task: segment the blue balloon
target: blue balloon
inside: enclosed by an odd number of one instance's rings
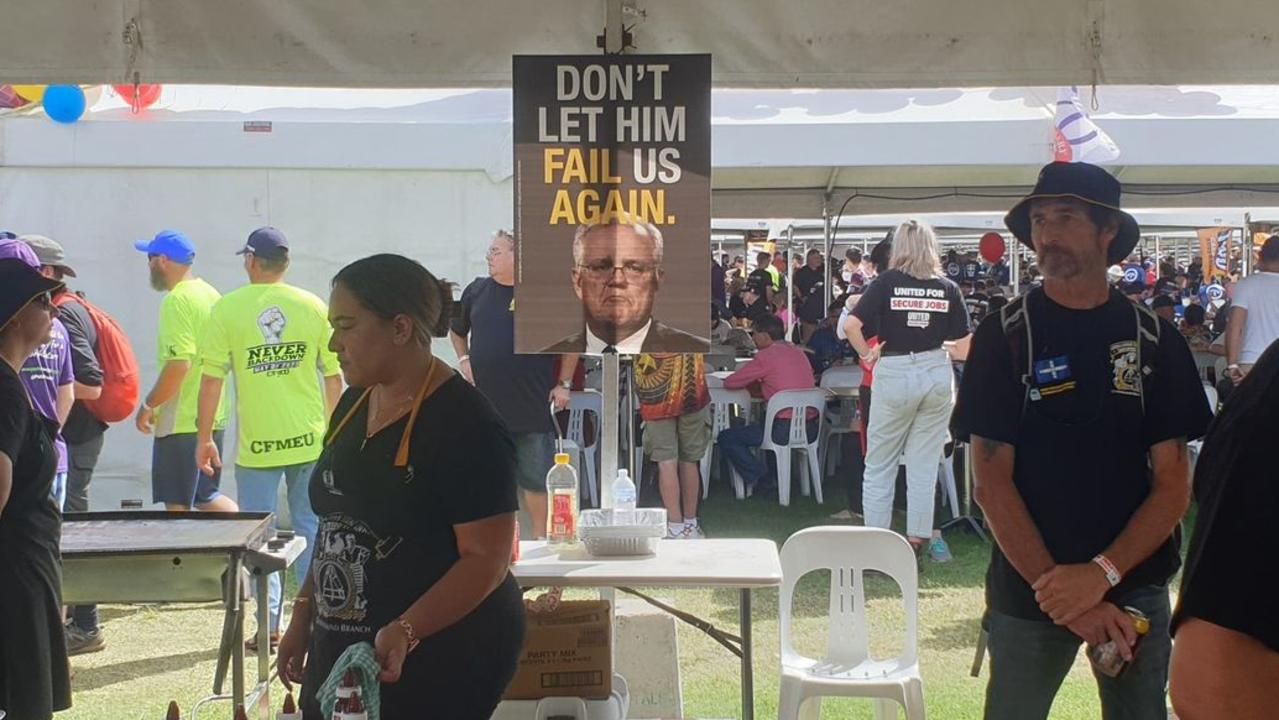
[[[86,108],[86,100],[83,90],[77,85],[50,85],[46,90],[42,103],[46,114],[54,121],[67,124],[76,122],[83,114]]]

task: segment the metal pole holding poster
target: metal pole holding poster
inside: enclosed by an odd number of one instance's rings
[[[620,358],[616,352],[607,352],[601,357],[602,373],[603,415],[600,429],[601,457],[600,502],[601,508],[613,508],[613,481],[621,464],[618,458],[619,437],[620,383]],[[607,0],[604,33],[604,54],[620,54],[625,52],[622,0]]]

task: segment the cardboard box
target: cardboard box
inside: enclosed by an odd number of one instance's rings
[[[612,661],[610,608],[607,601],[565,601],[554,611],[528,614],[526,643],[516,675],[503,697],[509,700],[535,700],[551,696],[607,699],[612,691]]]

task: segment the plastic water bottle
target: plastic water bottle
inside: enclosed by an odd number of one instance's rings
[[[547,536],[548,544],[555,546],[574,545],[578,541],[579,495],[579,485],[577,473],[569,463],[571,457],[565,453],[557,453],[554,457],[554,464],[546,476],[546,486],[548,502]]]
[[[619,469],[616,479],[613,484],[614,525],[630,525],[634,524],[637,490],[626,469]]]

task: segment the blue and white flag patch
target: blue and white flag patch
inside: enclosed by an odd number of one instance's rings
[[[1059,356],[1035,362],[1033,366],[1036,382],[1042,384],[1060,382],[1071,378],[1071,372],[1067,356]]]

